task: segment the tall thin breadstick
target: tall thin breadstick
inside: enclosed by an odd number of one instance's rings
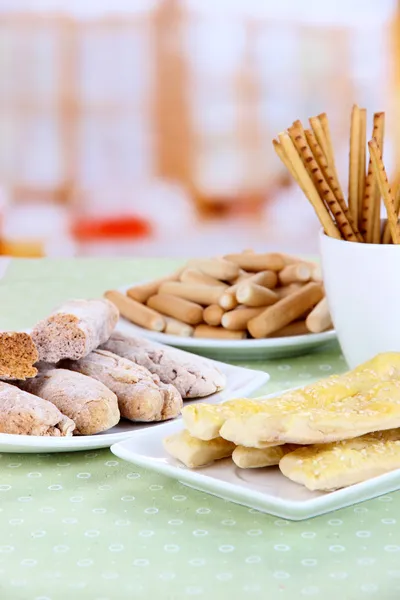
[[[398,221],[398,215],[395,209],[395,200],[389,184],[380,149],[376,140],[372,138],[368,143],[374,176],[378,183],[379,189],[384,201],[387,213],[392,239],[394,244],[400,244],[400,225]]]
[[[312,130],[329,164],[330,156],[329,145],[326,139],[324,131],[319,117],[310,117],[309,122]]]
[[[314,134],[309,130],[305,130],[306,139],[315,158],[328,184],[336,198],[341,208],[344,213],[357,237],[358,241],[362,242],[364,240],[358,230],[357,224],[353,221],[345,200],[342,191],[332,170],[332,168],[328,163],[326,158]]]
[[[392,240],[390,228],[389,224],[389,220],[385,224],[384,229],[382,235],[381,243],[384,244],[390,244]],[[400,184],[399,184],[396,191],[395,196],[395,200],[394,205],[395,211],[398,216],[398,218],[400,217],[399,213],[400,209]]]
[[[359,151],[359,158],[358,165],[359,169],[358,174],[358,223],[360,223],[362,216],[362,208],[365,191],[366,167],[366,109],[362,107],[359,111],[360,128]]]
[[[366,242],[373,243],[374,239],[374,230],[376,220],[380,218],[380,197],[379,188],[376,181],[375,181],[371,158],[369,159],[368,170],[365,185],[365,192],[363,202],[360,228]],[[372,137],[376,139],[379,146],[383,149],[384,121],[384,112],[374,113],[373,120],[373,126]]]
[[[289,132],[290,136],[308,171],[320,195],[324,200],[330,209],[344,238],[350,241],[357,241],[357,238],[350,224],[333,193],[326,181],[323,174],[308,145],[306,138],[301,132],[301,130],[294,127],[290,127]]]
[[[327,235],[337,239],[343,239],[318,193],[313,182],[304,165],[288,133],[285,132],[278,135],[278,137],[287,158],[290,162],[300,182],[304,193],[312,205]]]
[[[341,196],[344,197],[344,195],[340,183],[337,171],[332,140],[329,123],[328,117],[326,113],[322,113],[318,115],[317,120],[319,121],[320,127],[317,125],[315,125],[320,133],[323,137],[324,141],[325,151],[327,154],[327,158],[328,164],[332,172],[335,182],[336,187],[340,190]]]
[[[305,195],[307,195],[299,178],[296,172],[286,154],[283,148],[282,144],[275,139],[272,140],[275,151],[277,155],[300,187]]]
[[[328,154],[328,160],[331,165],[333,170],[336,171],[335,160],[334,156],[333,145],[330,130],[329,121],[326,113],[322,113],[318,115],[318,119],[321,125],[324,135],[326,142],[326,146]]]
[[[359,184],[358,180],[359,172],[359,168],[360,120],[359,107],[355,104],[352,109],[351,117],[350,138],[349,167],[348,201],[349,209],[353,219],[357,223],[359,210],[358,206]]]

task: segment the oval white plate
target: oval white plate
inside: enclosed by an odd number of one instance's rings
[[[125,440],[146,428],[158,428],[166,422],[148,424],[144,423],[134,423],[127,420],[121,420],[116,426],[105,432],[90,436],[52,437],[0,434],[0,452],[19,453],[45,453],[66,452],[105,448]],[[220,403],[234,397],[251,395],[269,380],[269,373],[212,361],[226,376],[227,384],[224,390],[202,399],[190,401],[185,401],[185,405],[194,402]]]
[[[237,340],[216,340],[176,336],[147,330],[130,322],[125,319],[121,318],[116,329],[128,335],[134,335],[147,338],[160,343],[165,344],[218,360],[251,360],[270,359],[296,356],[307,353],[336,339],[336,332],[333,330],[317,334],[309,334],[280,338]]]

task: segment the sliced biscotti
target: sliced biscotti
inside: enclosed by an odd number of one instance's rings
[[[154,374],[158,375],[161,381],[166,384],[172,384],[177,388],[183,398],[194,398],[208,396],[223,389],[226,384],[226,378],[211,362],[198,356],[194,356],[176,349],[162,346],[153,342],[115,332],[106,343],[102,345],[102,348],[132,361],[144,367]]]
[[[299,448],[283,457],[280,461],[279,466],[282,473],[291,480],[304,486],[313,491],[329,491],[352,485],[400,468],[400,429],[394,429],[370,434],[353,439],[334,443]]]
[[[135,421],[143,421],[147,422],[164,420],[178,416],[182,407],[182,397],[174,386],[157,382],[147,369],[130,361],[105,350],[96,350],[78,361],[63,361],[62,365],[69,369],[91,377],[101,382],[116,394],[122,417]]]
[[[52,368],[42,371],[34,378],[17,384],[20,388],[53,404],[63,413],[75,421],[76,427],[75,434],[90,435],[105,431],[116,425],[120,419],[120,414],[116,395],[99,381],[78,373],[64,369]]]
[[[75,427],[75,422],[60,412],[60,411],[55,405],[43,399],[19,389],[15,386],[4,382],[0,382],[0,433],[37,436],[71,436]]]
[[[28,333],[20,332],[0,332],[0,379],[9,380],[23,380],[33,377],[37,374],[37,370],[34,366],[39,358],[38,351],[31,337]]]
[[[114,304],[105,299],[97,299],[95,300],[74,300],[67,302],[57,309],[47,318],[38,323],[33,329],[32,337],[38,349],[40,360],[52,363],[56,363],[63,359],[77,360],[87,355],[101,344],[107,341],[118,322],[119,314]]]

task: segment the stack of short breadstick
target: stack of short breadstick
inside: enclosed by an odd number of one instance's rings
[[[122,316],[135,324],[148,329],[174,335],[237,340],[248,338],[280,337],[322,332],[333,327],[324,293],[319,267],[314,263],[280,253],[258,254],[248,250],[238,254],[229,254],[222,258],[200,259],[190,260],[180,271],[162,279],[131,287],[125,294],[118,291],[107,291],[105,296],[117,306]]]
[[[278,140],[273,140],[275,151],[312,205],[324,229],[325,233],[333,238],[356,242],[379,243],[400,243],[399,211],[400,207],[400,186],[395,195],[390,186],[382,159],[384,140],[385,113],[381,112],[373,114],[372,139],[368,142],[369,160],[367,164],[366,155],[367,124],[366,110],[354,105],[351,113],[348,192],[346,201],[338,176],[327,115],[323,113],[309,119],[310,129],[304,129],[300,121],[295,121],[288,130],[278,135]],[[381,228],[381,196],[383,199],[387,214],[387,222]]]

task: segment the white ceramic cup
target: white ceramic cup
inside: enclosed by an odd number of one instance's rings
[[[320,233],[320,247],[325,290],[332,318],[344,356],[351,369],[382,352],[393,351],[400,352],[400,245],[386,245],[349,242],[334,239]]]

